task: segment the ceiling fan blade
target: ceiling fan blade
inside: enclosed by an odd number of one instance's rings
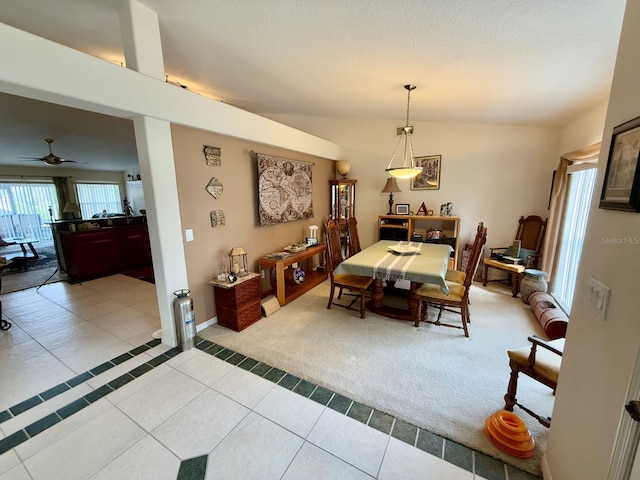
[[[17,158],[27,159],[24,161],[40,161],[50,166],[55,166],[59,165],[63,163],[70,163],[87,164],[87,162],[80,162],[72,160],[68,160],[60,157],[52,153],[52,144],[54,140],[50,138],[45,139],[45,141],[48,145],[49,149],[49,154],[42,157],[19,157]]]
[[[71,160],[64,159],[60,159],[60,162],[66,162],[82,164],[87,164],[87,162],[82,162]]]

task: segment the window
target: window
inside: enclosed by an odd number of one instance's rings
[[[57,211],[58,203],[54,183],[36,183],[0,182],[0,235],[4,238],[30,238],[35,239],[44,244],[49,244],[53,243],[51,230],[47,222],[51,221],[53,212]]]
[[[122,212],[122,207],[119,188],[117,184],[91,183],[75,183],[78,201],[83,219],[89,219],[95,214],[102,213],[104,209],[109,213],[117,213]]]
[[[553,295],[567,313],[570,313],[576,282],[578,266],[581,257],[590,206],[596,178],[597,168],[589,166],[590,168],[570,172],[569,179],[569,186],[560,242],[560,251],[555,279],[553,287]]]

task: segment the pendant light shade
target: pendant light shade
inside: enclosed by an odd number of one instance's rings
[[[408,92],[406,124],[398,141],[388,165],[385,171],[394,177],[403,179],[414,177],[421,173],[422,167],[416,167],[411,137],[413,131],[413,127],[409,125],[409,113],[410,95],[412,90],[416,89],[416,85],[408,84],[403,86]],[[394,161],[398,147],[404,138],[404,148],[402,164],[397,166],[393,166]]]

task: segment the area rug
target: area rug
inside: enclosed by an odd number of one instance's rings
[[[548,430],[516,407],[515,413],[526,422],[536,443],[535,456],[527,461],[506,454],[491,444],[484,432],[485,419],[503,407],[509,376],[507,350],[528,345],[527,337],[534,334],[544,338],[544,333],[530,309],[518,298],[512,298],[509,290],[497,285],[486,287],[474,285],[470,292],[471,306],[470,338],[465,338],[461,330],[423,323],[418,329],[409,322],[394,320],[368,312],[364,320],[357,313],[336,307],[326,309],[329,288],[326,282],[240,333],[215,325],[200,333],[204,338],[281,369],[449,439],[499,459],[518,468],[540,476],[540,461],[546,447]],[[554,397],[550,389],[522,375],[518,390],[518,399],[543,415],[552,415]]]
[[[27,271],[32,271],[54,267],[58,265],[57,257],[56,255],[54,246],[50,246],[38,248],[38,244],[34,244],[38,253],[39,257],[37,260],[28,263]],[[21,268],[4,268],[0,273],[3,277],[16,274],[23,273],[25,270]],[[0,250],[0,255],[6,256],[7,255],[11,256],[17,252],[21,254],[21,250],[14,248],[10,250],[6,249]],[[30,256],[31,252],[27,250]]]
[[[4,294],[35,287],[45,284],[49,284],[58,282],[68,279],[65,275],[58,271],[57,266],[47,268],[32,270],[30,269],[25,272],[18,273],[6,276],[2,276],[0,280],[0,293]]]

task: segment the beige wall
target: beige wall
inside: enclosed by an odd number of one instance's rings
[[[402,192],[393,195],[395,203],[409,203],[416,212],[423,201],[427,208],[438,212],[441,203],[454,202],[454,214],[461,217],[461,241],[471,240],[478,223],[483,220],[488,229],[488,246],[509,245],[516,231],[518,218],[522,215],[535,214],[546,217],[552,174],[557,162],[560,137],[559,128],[422,122],[411,122],[415,127],[413,142],[416,156],[442,154],[441,189],[432,191],[411,191],[409,180],[398,180]],[[396,143],[395,127],[404,121],[307,117],[284,115],[270,115],[274,119],[342,145],[342,158],[349,160],[353,166],[350,177],[358,180],[356,192],[356,212],[363,247],[377,240],[377,216],[388,212],[388,194],[380,193],[387,176],[384,172]]]
[[[257,271],[258,258],[264,254],[279,250],[289,244],[303,241],[309,225],[322,225],[328,215],[329,205],[329,179],[334,177],[334,161],[311,156],[235,138],[173,125],[172,130],[182,229],[193,229],[194,241],[184,243],[189,285],[194,302],[195,317],[198,324],[215,317],[213,289],[207,282],[218,274],[220,263],[228,263],[227,253],[234,247],[242,245],[248,253],[248,261],[252,271]],[[313,196],[314,218],[271,226],[260,226],[258,218],[257,181],[257,163],[249,156],[252,150],[256,152],[280,156],[293,159],[314,162],[313,175]],[[220,167],[207,166],[203,154],[203,145],[219,146],[222,150],[222,163]],[[213,176],[222,182],[224,189],[220,198],[214,199],[204,188]],[[227,225],[212,228],[209,215],[211,210],[224,210]]]
[[[547,456],[553,480],[593,479],[606,479],[619,421],[626,415],[623,410],[631,377],[640,346],[640,322],[638,318],[638,304],[637,271],[640,260],[640,246],[636,243],[640,233],[640,214],[599,209],[598,204],[603,182],[611,134],[613,127],[640,115],[640,99],[637,80],[640,70],[640,51],[637,47],[640,42],[640,0],[628,0],[625,15],[604,132],[596,189],[589,219],[572,314],[567,333],[567,340],[548,445]],[[587,306],[586,287],[589,276],[596,278],[612,289],[607,320],[602,319]],[[630,243],[607,243],[606,238],[631,239]]]

